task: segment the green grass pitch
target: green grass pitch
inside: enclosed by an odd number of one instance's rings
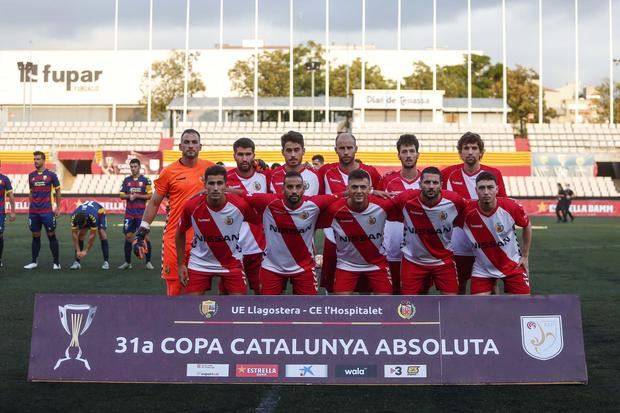
[[[2,338],[0,342],[0,411],[5,412],[143,412],[176,412],[331,411],[384,412],[433,411],[591,411],[616,411],[620,387],[618,383],[620,326],[620,218],[577,218],[574,223],[558,224],[552,218],[534,218],[534,224],[547,229],[535,229],[530,261],[532,287],[535,294],[579,294],[581,298],[589,378],[589,385],[453,386],[400,387],[396,386],[303,386],[115,384],[27,383],[27,375],[34,293],[163,294],[164,286],[158,271],[145,271],[143,262],[134,262],[134,269],[125,272],[114,269],[123,262],[121,216],[109,217],[109,231],[112,271],[99,270],[102,260],[98,240],[93,250],[85,260],[81,271],[68,271],[72,258],[68,217],[60,217],[58,236],[61,243],[61,271],[52,271],[47,239],[43,237],[39,269],[32,271],[23,270],[22,266],[30,261],[30,238],[23,215],[14,223],[7,223],[5,235],[4,268],[0,269],[0,309],[2,316]],[[154,242],[154,265],[159,265],[160,243]],[[161,228],[153,228],[153,240],[160,240]],[[255,410],[266,400],[270,401],[265,409]]]

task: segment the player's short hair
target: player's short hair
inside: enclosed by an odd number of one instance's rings
[[[346,132],[339,132],[336,137],[335,140],[335,146],[337,146],[338,139],[343,135],[349,135],[353,140],[355,145],[357,144],[356,142],[356,138],[352,133]]]
[[[188,133],[193,133],[197,135],[200,141],[201,139],[200,133],[196,130],[191,128],[188,128],[183,131],[181,135],[181,141],[183,137],[183,136]]]
[[[487,171],[482,171],[476,178],[476,185],[481,181],[486,180],[490,180],[496,183],[497,185],[497,179],[495,175],[495,174],[492,173]]]
[[[312,161],[317,160],[322,163],[324,163],[325,162],[324,157],[320,154],[314,154],[311,159]]]
[[[283,149],[285,145],[285,144],[289,142],[300,144],[304,149],[304,139],[303,135],[299,132],[291,130],[281,136],[281,145]]]
[[[421,179],[422,179],[425,174],[434,174],[439,175],[441,182],[441,173],[439,169],[437,167],[433,166],[429,166],[429,167],[424,168],[420,175]]]
[[[225,167],[220,165],[213,165],[206,169],[204,177],[205,181],[206,182],[209,176],[223,176],[225,182],[227,179],[227,172]]]
[[[469,131],[464,134],[460,138],[457,143],[457,149],[460,153],[464,145],[469,144],[476,144],[479,148],[481,152],[484,152],[484,142],[479,134]]]
[[[355,180],[366,179],[371,183],[371,180],[369,175],[365,170],[361,169],[356,169],[349,173],[348,177],[349,183],[351,180]]]
[[[280,167],[282,165],[279,163],[275,162],[271,164],[270,169],[272,169],[272,170]]]
[[[412,134],[404,134],[399,137],[399,138],[396,144],[398,152],[399,151],[400,151],[402,145],[414,145],[417,153],[419,150],[419,142],[416,136]]]
[[[301,179],[303,183],[303,177],[300,172],[294,171],[287,171],[283,179],[283,181],[286,181],[287,179],[297,177]]]
[[[246,137],[244,137],[237,139],[233,144],[233,150],[235,153],[238,148],[248,148],[252,149],[252,152],[255,152],[255,144],[251,139]]]
[[[138,158],[135,158],[131,159],[129,163],[130,165],[132,164],[136,164],[141,165],[141,163],[139,159]]]
[[[88,216],[85,212],[77,212],[75,216],[74,220],[77,227],[81,229],[81,228],[85,227],[87,222]]]
[[[34,151],[33,154],[34,157],[38,156],[42,157],[43,160],[47,159],[46,158],[46,156],[44,152],[40,151]]]

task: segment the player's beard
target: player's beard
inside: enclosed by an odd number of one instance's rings
[[[252,164],[247,162],[242,162],[237,165],[239,171],[243,172],[247,172],[251,170]]]

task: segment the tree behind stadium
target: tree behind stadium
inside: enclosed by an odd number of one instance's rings
[[[177,96],[183,96],[184,90],[184,71],[185,51],[172,50],[169,57],[165,60],[152,62],[152,97],[151,102],[153,119],[162,119],[170,102]],[[199,52],[189,53],[188,66],[190,75],[188,83],[188,95],[191,96],[198,92],[205,91],[206,88],[200,74],[192,70],[193,65],[199,56]],[[144,71],[143,77],[140,88],[143,95],[139,103],[144,106],[145,114],[147,109],[148,95],[148,71]]]

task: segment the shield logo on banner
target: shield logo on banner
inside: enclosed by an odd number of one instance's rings
[[[539,360],[548,360],[557,356],[563,350],[563,342],[562,321],[560,315],[551,315],[549,316],[521,316],[521,322],[522,344],[524,351],[530,356]]]
[[[202,302],[200,306],[200,311],[202,315],[206,318],[211,318],[216,315],[217,312],[219,308],[216,302],[212,300],[207,300]]]
[[[409,301],[401,301],[397,308],[397,312],[400,317],[407,320],[413,318],[416,312],[416,309],[414,305]]]

